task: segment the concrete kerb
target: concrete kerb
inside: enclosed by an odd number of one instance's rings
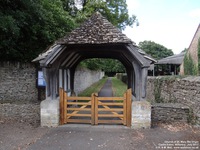
[[[131,129],[129,127],[122,125],[97,125],[83,124],[67,124],[59,126],[59,128],[64,128],[62,127],[66,128],[64,127],[69,127],[72,128],[70,127],[74,128],[72,127],[77,128],[91,128],[95,129],[96,128],[111,129]]]

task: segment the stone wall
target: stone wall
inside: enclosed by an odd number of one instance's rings
[[[200,23],[194,35],[193,39],[192,39],[188,49],[188,51],[190,54],[195,64],[198,64],[198,41],[200,37]]]
[[[0,102],[3,101],[37,101],[38,93],[36,86],[36,70],[34,65],[29,63],[9,62],[0,62]]]
[[[76,94],[78,94],[85,89],[94,83],[100,80],[104,76],[104,72],[103,72],[99,70],[96,71],[87,69],[88,68],[77,68],[75,74],[74,89]]]
[[[28,103],[29,102],[37,102],[39,98],[40,101],[45,99],[45,89],[37,89],[36,86],[36,69],[35,65],[30,63],[8,62],[0,62],[0,103],[9,102],[14,103],[12,102],[20,101]],[[79,93],[89,86],[95,82],[96,82],[104,76],[104,72],[100,71],[92,71],[88,69],[84,68],[78,68],[75,73],[75,82],[74,84],[76,93]]]
[[[8,103],[4,104],[0,104],[0,121],[11,121],[24,122],[35,126],[40,124],[40,105],[38,104],[13,104]]]
[[[168,77],[148,77],[147,90],[147,100],[151,102],[152,104],[158,102],[158,101],[164,103],[179,103],[190,108],[193,112],[196,117],[197,117],[197,122],[199,117],[200,120],[200,76],[195,77],[193,76],[183,78],[178,78],[171,76]]]
[[[188,123],[190,118],[190,111],[189,107],[185,106],[181,104],[175,103],[161,103],[157,104],[153,104],[152,106],[151,113],[151,120],[153,125],[157,123],[168,123],[181,122]]]
[[[188,49],[188,51],[187,56],[189,53],[191,57],[194,63],[194,64],[198,65],[198,41],[200,37],[200,23],[194,35],[193,39],[192,39]],[[183,61],[180,67],[180,74],[183,75],[184,75],[184,61]]]

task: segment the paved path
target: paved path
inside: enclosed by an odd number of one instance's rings
[[[98,94],[99,97],[112,97],[113,95],[112,87],[112,83],[111,80],[113,79],[109,78],[108,79]]]
[[[175,131],[172,130],[172,126],[169,126],[170,131],[166,128],[159,128],[135,130],[128,128],[116,126],[102,126],[80,125],[66,125],[56,128],[51,128],[49,132],[36,141],[35,143],[29,146],[26,150],[162,150],[163,148],[158,146],[164,145],[178,141],[188,142],[193,142],[196,144],[195,149],[192,150],[196,150],[200,148],[199,142],[200,138],[200,130],[196,130],[196,131],[189,127],[185,129],[180,130],[180,128],[173,127]],[[173,149],[172,147],[168,149]],[[191,149],[191,146],[188,150]],[[183,145],[181,149],[185,147],[183,147]]]

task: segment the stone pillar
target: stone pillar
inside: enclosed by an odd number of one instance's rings
[[[53,100],[49,98],[47,98],[47,99],[41,102],[40,107],[41,107],[40,109],[41,125],[42,126],[53,127],[57,127],[59,124],[59,117],[60,113],[59,106],[59,101],[58,99],[54,100]]]
[[[132,127],[133,129],[144,128],[150,128],[151,126],[151,104],[149,102],[145,101],[133,101],[132,104]]]

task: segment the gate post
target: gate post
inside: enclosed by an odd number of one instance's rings
[[[131,98],[132,98],[131,94],[132,96],[132,92],[131,91],[133,90],[129,89],[128,88],[126,97],[127,105],[126,103],[127,107],[127,111],[126,109],[127,113],[127,120],[126,118],[127,122],[127,126],[130,127],[131,127],[131,123],[132,117],[131,119],[131,114],[132,110],[131,112],[132,108],[131,110],[132,106],[132,102],[131,104],[132,100]]]
[[[64,92],[64,96],[63,103],[64,106],[63,111],[63,123],[67,123],[67,118],[68,120],[67,115],[67,103],[68,97],[67,92]]]
[[[123,107],[123,125],[127,125],[127,92],[124,93]]]
[[[92,93],[91,98],[91,124],[94,125],[95,125],[95,93]]]
[[[95,121],[95,125],[98,125],[98,100],[97,96],[98,96],[95,92],[95,105],[94,109],[95,109],[94,113],[95,117],[94,116]]]
[[[61,87],[59,90],[60,102],[60,125],[63,125],[64,123],[64,114],[63,116],[64,109],[63,111],[64,105],[63,106],[64,101],[64,91]]]

